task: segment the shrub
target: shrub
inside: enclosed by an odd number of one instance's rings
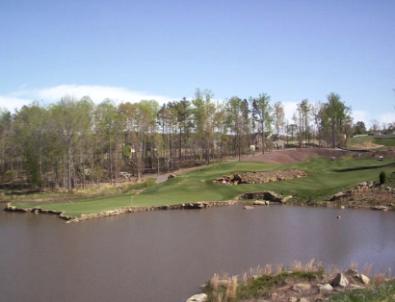
[[[386,174],[383,170],[381,173],[380,171],[379,178],[379,182],[380,184],[384,184],[386,181]]]

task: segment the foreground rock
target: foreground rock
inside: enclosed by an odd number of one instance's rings
[[[187,302],[206,302],[208,298],[207,295],[208,294],[202,293],[201,294],[197,294],[192,296],[185,301]]]
[[[319,293],[325,295],[331,293],[333,290],[333,288],[331,284],[327,283],[326,284],[320,285],[318,285],[319,291]]]
[[[332,280],[331,285],[334,287],[339,287],[346,288],[349,284],[349,282],[345,275],[342,273],[338,273],[334,279]]]
[[[370,281],[370,278],[363,274],[357,274],[355,277],[359,280],[365,285],[369,285]]]

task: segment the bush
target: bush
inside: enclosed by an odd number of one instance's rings
[[[379,178],[379,182],[380,184],[384,184],[386,181],[386,174],[383,170],[381,173],[380,171]]]

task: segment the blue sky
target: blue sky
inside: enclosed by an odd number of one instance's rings
[[[329,92],[338,92],[354,111],[356,118],[369,121],[376,118],[381,122],[395,121],[395,1],[347,1],[321,1],[317,0],[305,1],[231,1],[118,1],[88,0],[40,1],[0,0],[0,106],[8,108],[18,107],[33,100],[39,100],[45,103],[59,99],[64,93],[78,97],[82,94],[91,94],[96,102],[108,96],[117,101],[135,101],[140,98],[155,97],[160,101],[192,95],[197,87],[211,89],[218,100],[234,96],[248,97],[264,92],[271,94],[273,101],[283,101],[291,112],[297,102],[306,97],[312,102],[323,101]]]

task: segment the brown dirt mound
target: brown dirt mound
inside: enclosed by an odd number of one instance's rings
[[[252,161],[274,163],[294,163],[304,161],[314,157],[315,156],[322,156],[330,158],[333,157],[340,157],[345,155],[350,152],[338,149],[320,148],[301,148],[299,149],[293,149],[279,150],[268,152],[264,154],[259,154],[244,156],[242,157],[242,161]]]

